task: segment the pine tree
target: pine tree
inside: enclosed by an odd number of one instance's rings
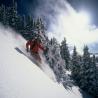
[[[73,51],[72,58],[72,76],[74,80],[78,83],[79,79],[80,75],[79,77],[80,67],[80,62],[78,54],[76,50],[76,48],[75,46]]]
[[[26,30],[29,32],[33,30],[33,17],[32,19],[31,15],[28,15],[26,18]]]
[[[91,59],[91,63],[90,68],[89,72],[90,70],[89,77],[89,82],[88,80],[89,84],[88,92],[92,94],[93,95],[98,97],[98,93],[97,95],[98,91],[97,93],[98,89],[98,86],[97,73],[96,60],[95,56],[94,54],[92,58]]]
[[[22,26],[24,30],[26,26],[26,16],[24,14],[22,17]]]
[[[61,51],[60,50],[61,56],[65,61],[65,68],[68,69],[70,68],[70,63],[69,65],[70,59],[70,55],[67,43],[66,44],[66,39],[64,37],[64,39],[61,43],[60,49]]]
[[[62,78],[63,76],[64,78],[64,73],[65,73],[64,69],[64,65],[65,65],[63,60],[62,59],[60,53],[60,46],[55,38],[53,38],[49,41],[48,48],[48,53],[47,51],[46,56],[47,62],[48,62],[50,66],[53,70],[56,76],[57,81],[60,82]]]
[[[2,11],[2,7],[0,5],[0,22],[2,22],[2,13],[3,15]]]
[[[96,67],[96,90],[95,94],[98,98],[98,67]]]
[[[80,76],[80,82],[79,80],[80,84],[79,82],[81,88],[89,93],[93,95],[95,95],[96,92],[96,88],[98,90],[96,87],[97,86],[98,88],[96,80],[96,68],[95,57],[94,55],[91,59],[90,54],[88,50],[88,48],[86,45],[84,48],[83,61],[83,63],[81,67]]]
[[[6,10],[4,5],[3,4],[0,8],[0,22],[4,24],[5,26],[6,22]]]
[[[13,1],[13,6],[11,7],[7,7],[6,15],[7,23],[7,24],[16,30],[18,30],[18,29],[20,25],[20,18],[17,11],[17,3]]]
[[[80,83],[79,83],[81,88],[86,90],[87,91],[89,87],[88,85],[89,71],[90,65],[91,63],[90,54],[88,50],[88,47],[86,46],[85,45],[84,49],[83,53],[84,51],[83,58],[83,63],[81,67],[80,77],[81,75]]]
[[[33,25],[34,32],[42,39],[44,45],[46,46],[47,42],[46,44],[46,39],[48,42],[48,39],[46,35],[46,31],[44,21],[40,18],[39,18],[34,22],[33,23],[34,27]]]

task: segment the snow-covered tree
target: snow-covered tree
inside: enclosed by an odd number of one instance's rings
[[[83,59],[83,63],[81,67],[80,76],[79,86],[84,90],[95,96],[96,90],[98,91],[98,88],[95,87],[98,87],[97,85],[96,74],[96,68],[95,57],[94,55],[91,59],[89,51],[87,46],[85,46],[84,49]]]
[[[66,39],[64,37],[64,39],[61,43],[60,49],[61,57],[64,59],[65,63],[65,68],[68,69],[70,68],[70,62],[69,64],[70,60],[70,55],[67,43],[66,44]]]
[[[81,71],[80,74],[81,76],[80,83],[79,83],[81,88],[82,88],[86,90],[88,89],[88,78],[90,77],[89,74],[89,70],[91,62],[90,55],[89,50],[88,52],[88,47],[86,46],[85,45],[84,49],[83,53],[84,51],[83,58],[83,63],[81,67]]]
[[[26,18],[26,30],[28,31],[32,31],[33,29],[33,19],[31,15],[28,15]]]
[[[88,92],[92,94],[93,95],[98,97],[98,93],[97,95],[98,91],[97,93],[98,89],[98,79],[97,81],[98,77],[97,79],[97,73],[96,60],[95,56],[94,54],[92,58],[91,59],[91,63],[90,68],[89,72],[90,70],[89,75],[89,82],[88,80],[89,84]]]
[[[5,26],[6,22],[6,10],[4,5],[1,5],[0,10],[0,22],[4,24]]]
[[[7,25],[8,25],[15,29],[16,30],[18,30],[20,25],[21,25],[20,18],[18,14],[17,7],[17,3],[13,1],[13,6],[9,7],[7,7],[6,11],[6,15]]]
[[[66,89],[70,88],[73,84],[72,82],[73,82],[70,77],[71,76],[67,74],[66,71],[65,67],[63,66],[65,66],[65,62],[62,58],[60,54],[60,46],[55,38],[53,38],[49,41],[47,42],[49,42],[47,48],[48,46],[48,50],[46,54],[45,53],[46,59],[47,61],[54,72],[56,76],[57,81],[62,83]]]
[[[98,92],[97,94],[98,88],[98,67],[96,67],[96,89],[95,94],[98,98]]]
[[[76,50],[76,48],[75,46],[73,52],[72,57],[72,61],[71,59],[72,64],[71,68],[72,72],[72,76],[75,81],[78,82],[80,77],[79,75],[80,69],[81,63],[80,65],[80,60],[78,59],[80,59],[78,54]]]
[[[2,6],[0,6],[0,22],[2,22],[3,17],[2,13],[3,15],[2,11],[3,13],[2,8]]]
[[[54,38],[50,40],[47,47],[48,47],[48,53],[47,51],[46,56],[47,62],[48,62],[50,66],[53,70],[56,75],[57,81],[61,81],[60,80],[63,74],[64,70],[64,64],[65,66],[64,62],[61,57],[60,52],[60,45],[58,44],[56,39]]]

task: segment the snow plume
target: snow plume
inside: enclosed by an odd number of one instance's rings
[[[48,20],[49,25],[48,30],[48,34],[49,38],[55,37],[60,42],[62,41],[64,37],[66,37],[68,44],[72,46],[75,45],[77,46],[79,52],[81,52],[83,47],[84,47],[85,44],[89,45],[94,43],[97,42],[98,42],[98,28],[95,28],[97,27],[91,25],[90,22],[91,24],[91,17],[90,13],[84,10],[79,11],[81,12],[76,12],[74,8],[65,0],[37,0],[39,1],[39,5],[37,7],[35,11],[35,15],[38,17],[38,16],[46,19],[47,22]]]
[[[42,64],[40,64],[40,67],[50,78],[51,79],[55,82],[57,81],[56,78],[56,77],[53,71],[50,67],[48,63],[46,61],[43,55],[41,53],[40,55],[42,60]]]
[[[23,39],[21,35],[15,32],[15,31],[8,27],[7,28],[1,25],[0,26],[0,39],[1,43],[0,41],[1,46],[0,44],[1,48],[3,46],[7,47],[5,46],[10,46],[12,48],[19,47],[23,48],[21,47],[24,47],[25,43],[24,45],[25,41],[26,43],[25,39]]]

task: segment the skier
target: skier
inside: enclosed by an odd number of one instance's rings
[[[27,52],[30,50],[31,53],[34,57],[36,59],[41,63],[41,59],[39,55],[39,51],[40,49],[44,51],[45,50],[43,46],[40,38],[38,37],[34,39],[32,39],[27,41],[26,46]]]

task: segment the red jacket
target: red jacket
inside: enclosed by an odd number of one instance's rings
[[[30,45],[30,51],[34,53],[38,53],[40,48],[42,50],[44,51],[44,48],[41,43],[40,44],[37,40],[31,41],[33,40],[29,40],[28,42],[27,40],[26,47],[28,51]]]

